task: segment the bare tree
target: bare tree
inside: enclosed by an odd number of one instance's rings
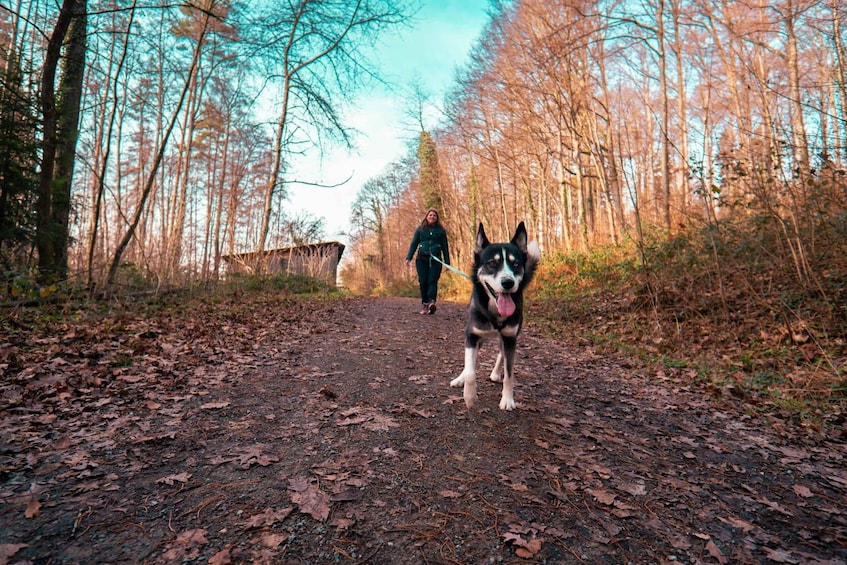
[[[108,286],[114,285],[123,254],[129,244],[135,236],[135,232],[145,211],[145,205],[155,184],[159,169],[170,139],[171,134],[176,124],[189,91],[195,79],[195,75],[198,70],[207,32],[209,31],[212,14],[211,9],[214,5],[210,1],[209,10],[203,10],[201,17],[201,25],[197,27],[194,43],[192,58],[177,103],[167,127],[163,132],[157,151],[144,185],[132,219],[127,228],[116,249],[109,268],[106,282]]]
[[[275,196],[283,190],[286,155],[296,143],[303,142],[302,133],[311,131],[332,136],[349,145],[349,135],[340,118],[341,100],[363,76],[370,76],[372,72],[357,48],[365,41],[374,41],[378,33],[388,27],[401,23],[406,17],[405,3],[388,0],[298,0],[284,4],[273,4],[271,13],[262,13],[252,26],[258,34],[254,41],[268,70],[269,79],[278,90],[279,98],[273,145],[273,161],[267,176],[262,221],[258,237],[258,251],[263,253],[267,241]]]

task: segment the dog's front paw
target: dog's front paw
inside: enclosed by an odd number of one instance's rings
[[[465,380],[463,395],[467,408],[470,409],[474,406],[478,398],[477,391],[477,386],[475,378],[474,380]]]
[[[516,403],[513,397],[509,397],[503,396],[498,407],[502,410],[511,411],[516,408]]]
[[[468,408],[470,408],[476,403],[477,397],[477,391],[476,376],[473,372],[463,371],[459,376],[451,381],[450,385],[453,387],[463,386],[463,397]]]

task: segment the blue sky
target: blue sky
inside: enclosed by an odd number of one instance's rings
[[[294,172],[297,178],[332,185],[352,176],[350,181],[338,188],[291,187],[285,209],[290,213],[304,211],[325,219],[327,239],[350,243],[341,234],[349,226],[350,206],[363,183],[382,172],[386,166],[406,153],[410,139],[418,134],[408,129],[408,120],[404,117],[405,97],[410,85],[416,81],[431,95],[434,102],[439,102],[453,81],[456,69],[464,65],[470,48],[479,36],[487,22],[488,0],[420,0],[421,8],[409,27],[386,36],[372,57],[382,76],[393,85],[392,89],[380,88],[365,92],[351,104],[346,117],[346,124],[362,133],[356,139],[357,148],[352,152],[339,150],[323,155],[323,159],[308,159],[298,163]]]

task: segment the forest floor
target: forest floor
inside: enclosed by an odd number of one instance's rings
[[[0,355],[0,563],[312,563],[847,563],[847,452],[843,440],[749,411],[730,395],[718,397],[674,377],[645,371],[638,363],[582,345],[544,338],[530,320],[518,342],[516,411],[499,411],[499,386],[485,379],[495,356],[494,344],[483,346],[479,404],[470,412],[449,382],[462,370],[465,305],[443,302],[433,316],[418,316],[416,300],[400,298],[295,298],[264,293],[234,295],[172,307],[69,310],[47,322],[32,323],[25,315],[3,315]]]

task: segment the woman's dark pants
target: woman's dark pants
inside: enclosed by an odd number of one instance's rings
[[[439,262],[429,256],[421,257],[420,253],[416,259],[416,267],[420,288],[421,299],[423,304],[435,302],[437,297],[437,284],[441,274],[442,266]]]

